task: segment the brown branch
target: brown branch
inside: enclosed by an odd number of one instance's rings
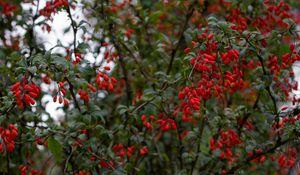
[[[251,161],[259,157],[273,152],[278,148],[295,139],[296,138],[291,138],[289,139],[288,139],[284,141],[276,141],[276,144],[272,147],[268,149],[265,150],[265,151],[258,153],[255,154],[249,157],[242,162],[234,166],[229,170],[228,170],[226,174],[234,174],[235,172],[236,171],[245,166]]]
[[[10,170],[10,162],[9,155],[7,152],[6,158],[6,162],[7,168],[6,166],[7,170],[7,174],[9,175],[11,173]]]
[[[122,42],[120,42],[121,44],[125,49],[126,50],[127,50],[134,59],[134,60],[138,67],[138,69],[142,75],[143,75],[145,79],[149,80],[148,76],[147,75],[144,71],[142,65],[141,67],[140,63],[134,54],[127,46],[125,46],[127,45]]]
[[[279,128],[279,115],[278,111],[275,97],[272,95],[271,88],[269,84],[266,84],[265,89],[270,97],[273,104],[274,111],[276,124],[276,127]],[[270,74],[268,74],[264,65],[263,58],[256,50],[254,51],[259,60],[261,64],[264,76],[268,76]],[[254,48],[258,48],[250,42],[247,38],[244,38],[249,45]],[[278,138],[277,142],[280,142],[281,139],[280,134],[278,131]]]
[[[80,113],[81,111],[81,109],[79,105],[78,104],[74,91],[74,87],[72,83],[71,83],[67,77],[65,77],[65,79],[68,83],[69,85],[69,89],[72,97],[74,101],[75,106],[79,111]]]
[[[243,127],[247,121],[248,119],[251,115],[251,113],[249,112],[247,113],[246,113],[242,119],[240,125],[238,120],[238,130],[237,128],[238,135],[240,135]],[[252,109],[258,108],[257,107],[260,97],[260,93],[258,93],[257,97],[253,105]]]
[[[182,129],[181,123],[180,121],[175,123],[177,123],[176,132],[177,130],[178,144],[179,155],[178,155],[180,166],[180,170],[182,170],[183,166],[183,160],[182,156],[184,148],[182,141],[181,134],[180,136]]]
[[[126,94],[126,106],[129,107],[131,103],[132,99],[131,96],[131,92],[128,78],[128,74],[126,69],[126,65],[123,59],[125,59],[124,58],[121,51],[120,47],[117,42],[114,33],[114,25],[115,24],[111,23],[109,25],[109,30],[111,37],[112,42],[119,56],[119,61],[122,73],[124,77],[123,78],[125,82]],[[127,111],[125,113],[126,120],[125,118],[124,130],[126,128],[128,123],[129,117],[129,115]]]
[[[76,47],[76,41],[77,29],[76,24],[72,17],[71,10],[70,12],[70,8],[71,7],[67,6],[67,10],[66,8],[69,17],[71,21],[71,25],[73,32],[73,38],[74,36],[73,42],[74,50],[74,54],[76,54],[76,49],[77,45]]]
[[[76,23],[73,18],[71,12],[70,8],[68,5],[66,10],[71,21],[71,25],[73,32],[73,40],[74,54],[76,57],[76,47],[77,49],[76,42],[77,28]],[[76,99],[76,97],[74,91],[74,87],[72,83],[71,83],[67,77],[65,77],[65,79],[68,83],[69,84],[69,88],[70,92],[75,104],[75,106],[81,113],[81,109]]]
[[[170,72],[172,68],[175,57],[178,50],[181,42],[183,41],[184,37],[184,33],[188,26],[188,22],[190,18],[194,12],[195,8],[194,7],[198,1],[194,0],[193,3],[191,3],[188,9],[188,12],[185,17],[184,25],[183,25],[179,34],[179,36],[180,36],[178,41],[176,45],[173,49],[171,53],[171,58],[166,72],[167,76]]]
[[[64,163],[64,167],[63,174],[66,174],[67,172],[67,170],[68,164],[72,157],[74,152],[74,150],[72,146],[70,146],[71,150],[70,154],[69,155]]]
[[[191,175],[192,175],[195,167],[199,158],[199,154],[201,151],[200,152],[200,147],[202,139],[203,131],[204,131],[204,127],[206,123],[205,115],[205,111],[204,109],[203,114],[202,119],[199,131],[199,143],[197,147],[197,152],[195,160],[192,162]],[[206,104],[205,100],[204,103],[204,107],[205,109]]]

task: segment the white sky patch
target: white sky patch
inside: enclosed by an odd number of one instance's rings
[[[65,114],[65,112],[59,107],[63,107],[63,104],[59,104],[58,102],[53,102],[53,97],[50,95],[44,95],[42,99],[42,103],[47,103],[46,106],[46,111],[50,114],[50,118],[51,116],[56,122],[62,120],[63,120],[63,118]],[[41,119],[43,119],[43,121],[47,120],[47,117],[45,116]]]
[[[38,39],[37,41],[39,45],[40,44],[44,45],[46,50],[51,49],[59,43],[65,47],[72,45],[74,40],[74,36],[72,28],[66,32],[65,32],[67,28],[71,27],[71,21],[66,11],[63,10],[51,16],[53,19],[52,21],[48,20],[47,22],[51,27],[51,32],[43,31],[41,26],[35,26],[34,31]],[[64,105],[57,102],[53,102],[53,96],[49,94],[56,94],[57,88],[57,83],[52,83],[49,85],[42,83],[40,88],[46,93],[43,97],[41,101],[43,106],[45,105],[46,112],[50,113],[49,114],[57,123],[64,118],[65,112],[61,107]],[[71,13],[73,18],[77,23],[85,18],[83,16],[80,1],[79,1],[74,11],[71,7]],[[22,4],[22,7],[26,10],[32,8],[34,14],[36,11],[36,6],[34,6],[30,3]],[[45,7],[47,0],[40,0],[39,5],[39,11]],[[83,33],[80,29],[76,36],[77,43],[83,42],[80,37]],[[58,47],[52,50],[55,52],[64,53],[64,49]],[[91,57],[90,53],[85,57],[91,62],[95,62],[95,58]],[[41,16],[36,20],[36,23],[45,20],[45,17]],[[44,114],[42,117],[42,120],[45,121],[48,119],[48,115]],[[72,108],[72,105],[69,106]]]
[[[44,45],[46,50],[48,50],[54,47],[59,43],[65,47],[73,46],[74,39],[74,35],[73,31],[71,27],[71,21],[66,11],[64,10],[50,16],[54,19],[52,21],[48,20],[47,22],[51,27],[51,32],[43,31],[42,26],[35,26],[34,31],[38,39],[37,41],[40,44]],[[64,104],[59,104],[58,102],[54,103],[52,94],[55,95],[57,90],[57,83],[52,83],[49,85],[42,83],[41,86],[42,90],[47,94],[42,97],[42,104],[46,105],[46,110],[55,121],[59,124],[59,121],[64,119],[65,111],[61,108]],[[92,64],[99,64],[103,59],[105,49],[101,47],[101,51],[99,55],[95,55],[93,50],[89,51],[84,55],[84,59],[88,61]],[[75,10],[71,8],[71,12],[73,20],[78,24],[83,20],[85,20],[82,10],[82,5],[79,0],[75,9]],[[76,36],[76,41],[77,45],[80,43],[84,42],[82,36],[89,37],[89,34],[85,33],[79,29]],[[33,8],[33,12],[36,13],[36,7],[31,4],[25,4],[22,6],[26,9]],[[102,71],[104,66],[109,66],[112,70],[115,64],[112,62],[108,63],[104,62],[103,66],[99,69]],[[57,47],[51,52],[65,53],[65,50],[61,47]],[[40,0],[39,9],[40,10],[44,8],[46,4],[46,0]],[[88,41],[87,44],[89,44],[90,48],[94,48],[98,44],[92,41]],[[36,20],[36,24],[37,23],[45,19],[45,17],[41,16]],[[41,120],[45,121],[48,119],[48,115],[43,115]],[[93,31],[93,28],[87,25],[85,25],[88,31]],[[74,108],[74,104],[70,104],[69,108]],[[105,96],[102,92],[98,94],[102,97]],[[78,94],[75,95],[79,98]]]

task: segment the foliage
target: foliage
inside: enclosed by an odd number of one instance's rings
[[[191,0],[187,1],[161,0],[126,0],[122,1],[106,0],[96,1],[57,0],[47,1],[45,6],[41,6],[41,0],[0,0],[0,135],[0,172],[8,174],[170,174],[290,174],[299,172],[299,150],[300,120],[298,87],[292,67],[300,60],[297,27],[300,15],[295,8],[300,3],[295,0],[286,1],[270,0]],[[58,13],[63,13],[68,16],[69,25],[64,34],[72,36],[72,43],[57,41],[57,45],[49,49],[40,40],[39,28],[45,33],[51,33],[53,25],[53,17]],[[44,99],[51,95],[51,100],[60,106],[57,110],[63,110],[65,115],[56,121],[46,109],[50,102]],[[81,9],[84,16],[83,20],[78,20],[75,13],[76,9]]]

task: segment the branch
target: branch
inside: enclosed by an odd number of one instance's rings
[[[169,84],[167,82],[165,86],[158,90],[158,94],[157,94],[148,100],[141,104],[135,107],[130,111],[129,110],[129,114],[133,114],[143,107],[147,105],[152,102],[152,101],[156,99],[156,97],[161,95],[161,93],[162,93],[169,87],[167,86],[178,82],[180,79],[177,80]],[[113,135],[117,134],[120,130],[121,129],[120,127],[118,128],[114,131],[113,130]],[[122,124],[125,126],[126,121]]]
[[[148,76],[147,75],[143,70],[143,67],[141,66],[139,60],[138,62],[138,58],[134,55],[134,53],[126,46],[127,45],[122,42],[119,43],[130,53],[130,54],[134,59],[134,60],[138,67],[138,69],[144,77],[145,79],[149,80]]]
[[[80,106],[79,106],[77,101],[76,98],[74,91],[74,87],[72,83],[71,83],[67,77],[65,77],[65,79],[68,83],[69,84],[69,88],[70,92],[75,104],[75,106],[81,113],[81,109]]]
[[[64,174],[66,174],[67,170],[68,164],[72,156],[74,151],[72,145],[71,147],[71,151],[65,162],[64,167],[63,175]]]
[[[279,117],[276,101],[275,97],[272,95],[271,88],[269,84],[267,84],[265,88],[272,101],[274,109],[275,119],[277,127],[276,125],[276,127],[279,128]],[[264,65],[263,58],[256,50],[254,51],[258,58],[261,64],[263,72],[264,75],[267,76],[269,75],[266,70],[265,66]],[[247,38],[245,38],[246,42],[252,47],[254,48],[258,48],[250,42]],[[281,139],[280,134],[278,131],[278,140],[276,141],[280,142]]]
[[[7,152],[6,159],[7,168],[6,166],[7,170],[7,174],[9,175],[10,173],[10,162],[9,155]]]
[[[191,3],[189,7],[188,12],[185,17],[185,21],[179,34],[179,36],[180,36],[178,41],[176,45],[173,49],[171,53],[171,59],[169,63],[169,66],[168,66],[166,74],[168,75],[170,72],[172,68],[175,57],[178,50],[181,42],[183,41],[184,37],[184,33],[187,28],[188,24],[188,22],[194,11],[194,6],[195,6],[197,2],[198,1],[194,0],[193,3]]]
[[[247,113],[246,113],[242,119],[241,123],[239,125],[239,120],[238,123],[238,127],[237,131],[239,136],[240,136],[243,126],[244,126],[248,119],[251,115],[251,113],[249,112]],[[258,93],[257,97],[253,105],[252,109],[253,109],[257,108],[260,97],[260,93]]]
[[[259,157],[273,152],[278,148],[295,139],[296,138],[291,138],[289,139],[288,139],[284,141],[277,141],[275,145],[272,147],[262,152],[254,154],[254,155],[249,157],[244,161],[234,166],[228,171],[227,172],[226,174],[235,174],[235,170],[236,171],[241,168],[245,166],[246,164],[255,159]]]
[[[191,175],[193,174],[193,172],[198,160],[200,152],[201,152],[200,150],[201,140],[202,142],[202,137],[204,129],[204,127],[206,123],[205,116],[205,110],[204,110],[201,123],[199,131],[200,132],[199,135],[199,142],[200,142],[197,147],[197,152],[196,157],[194,161],[192,163]],[[206,106],[206,102],[204,100],[204,107]]]
[[[180,120],[178,123],[177,121],[177,126],[176,128],[178,140],[179,153],[178,158],[179,156],[180,170],[182,170],[183,166],[183,160],[182,155],[184,147],[182,143],[182,139],[180,133],[181,135],[181,129],[182,131]]]
[[[74,41],[73,39],[74,54],[76,57],[76,47],[77,49],[76,42],[77,28],[76,23],[72,17],[71,11],[69,6],[68,5],[66,10],[71,21],[71,28],[72,26]],[[69,85],[69,89],[71,93],[71,95],[73,98],[75,105],[75,106],[81,113],[81,109],[77,102],[75,94],[73,88],[74,90],[74,87],[72,83],[71,83],[67,77],[65,77],[65,79],[68,83]]]
[[[112,42],[119,56],[119,60],[121,69],[123,74],[126,88],[126,103],[127,107],[129,107],[132,100],[131,98],[131,94],[130,87],[128,79],[128,74],[127,72],[125,63],[123,59],[124,58],[121,51],[120,47],[117,42],[114,33],[114,25],[115,24],[111,23],[109,25],[109,31],[111,36]],[[124,126],[124,130],[126,128],[128,123],[129,117],[128,112],[125,112],[125,117],[126,117]]]
[[[74,40],[73,41],[74,50],[74,54],[76,54],[76,49],[77,45],[76,47],[76,41],[77,29],[76,24],[72,17],[71,10],[70,12],[70,8],[71,7],[67,6],[67,10],[66,8],[69,17],[71,21],[71,28],[72,26]]]

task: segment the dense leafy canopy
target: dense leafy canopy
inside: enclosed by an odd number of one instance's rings
[[[298,86],[293,69],[300,60],[299,38],[297,28],[300,16],[296,8],[300,3],[296,0],[285,1],[273,0],[122,0],[48,0],[44,3],[40,0],[0,0],[0,163],[0,172],[10,174],[169,174],[297,174],[299,167],[300,112],[299,107]],[[57,14],[64,14],[68,19],[68,26],[60,36],[67,35],[71,38],[71,42],[58,39],[56,45],[50,48],[41,40],[41,33],[51,33],[53,29],[53,20]],[[45,109],[54,102],[63,115],[55,118],[53,112]],[[78,18],[78,10],[83,14]]]

